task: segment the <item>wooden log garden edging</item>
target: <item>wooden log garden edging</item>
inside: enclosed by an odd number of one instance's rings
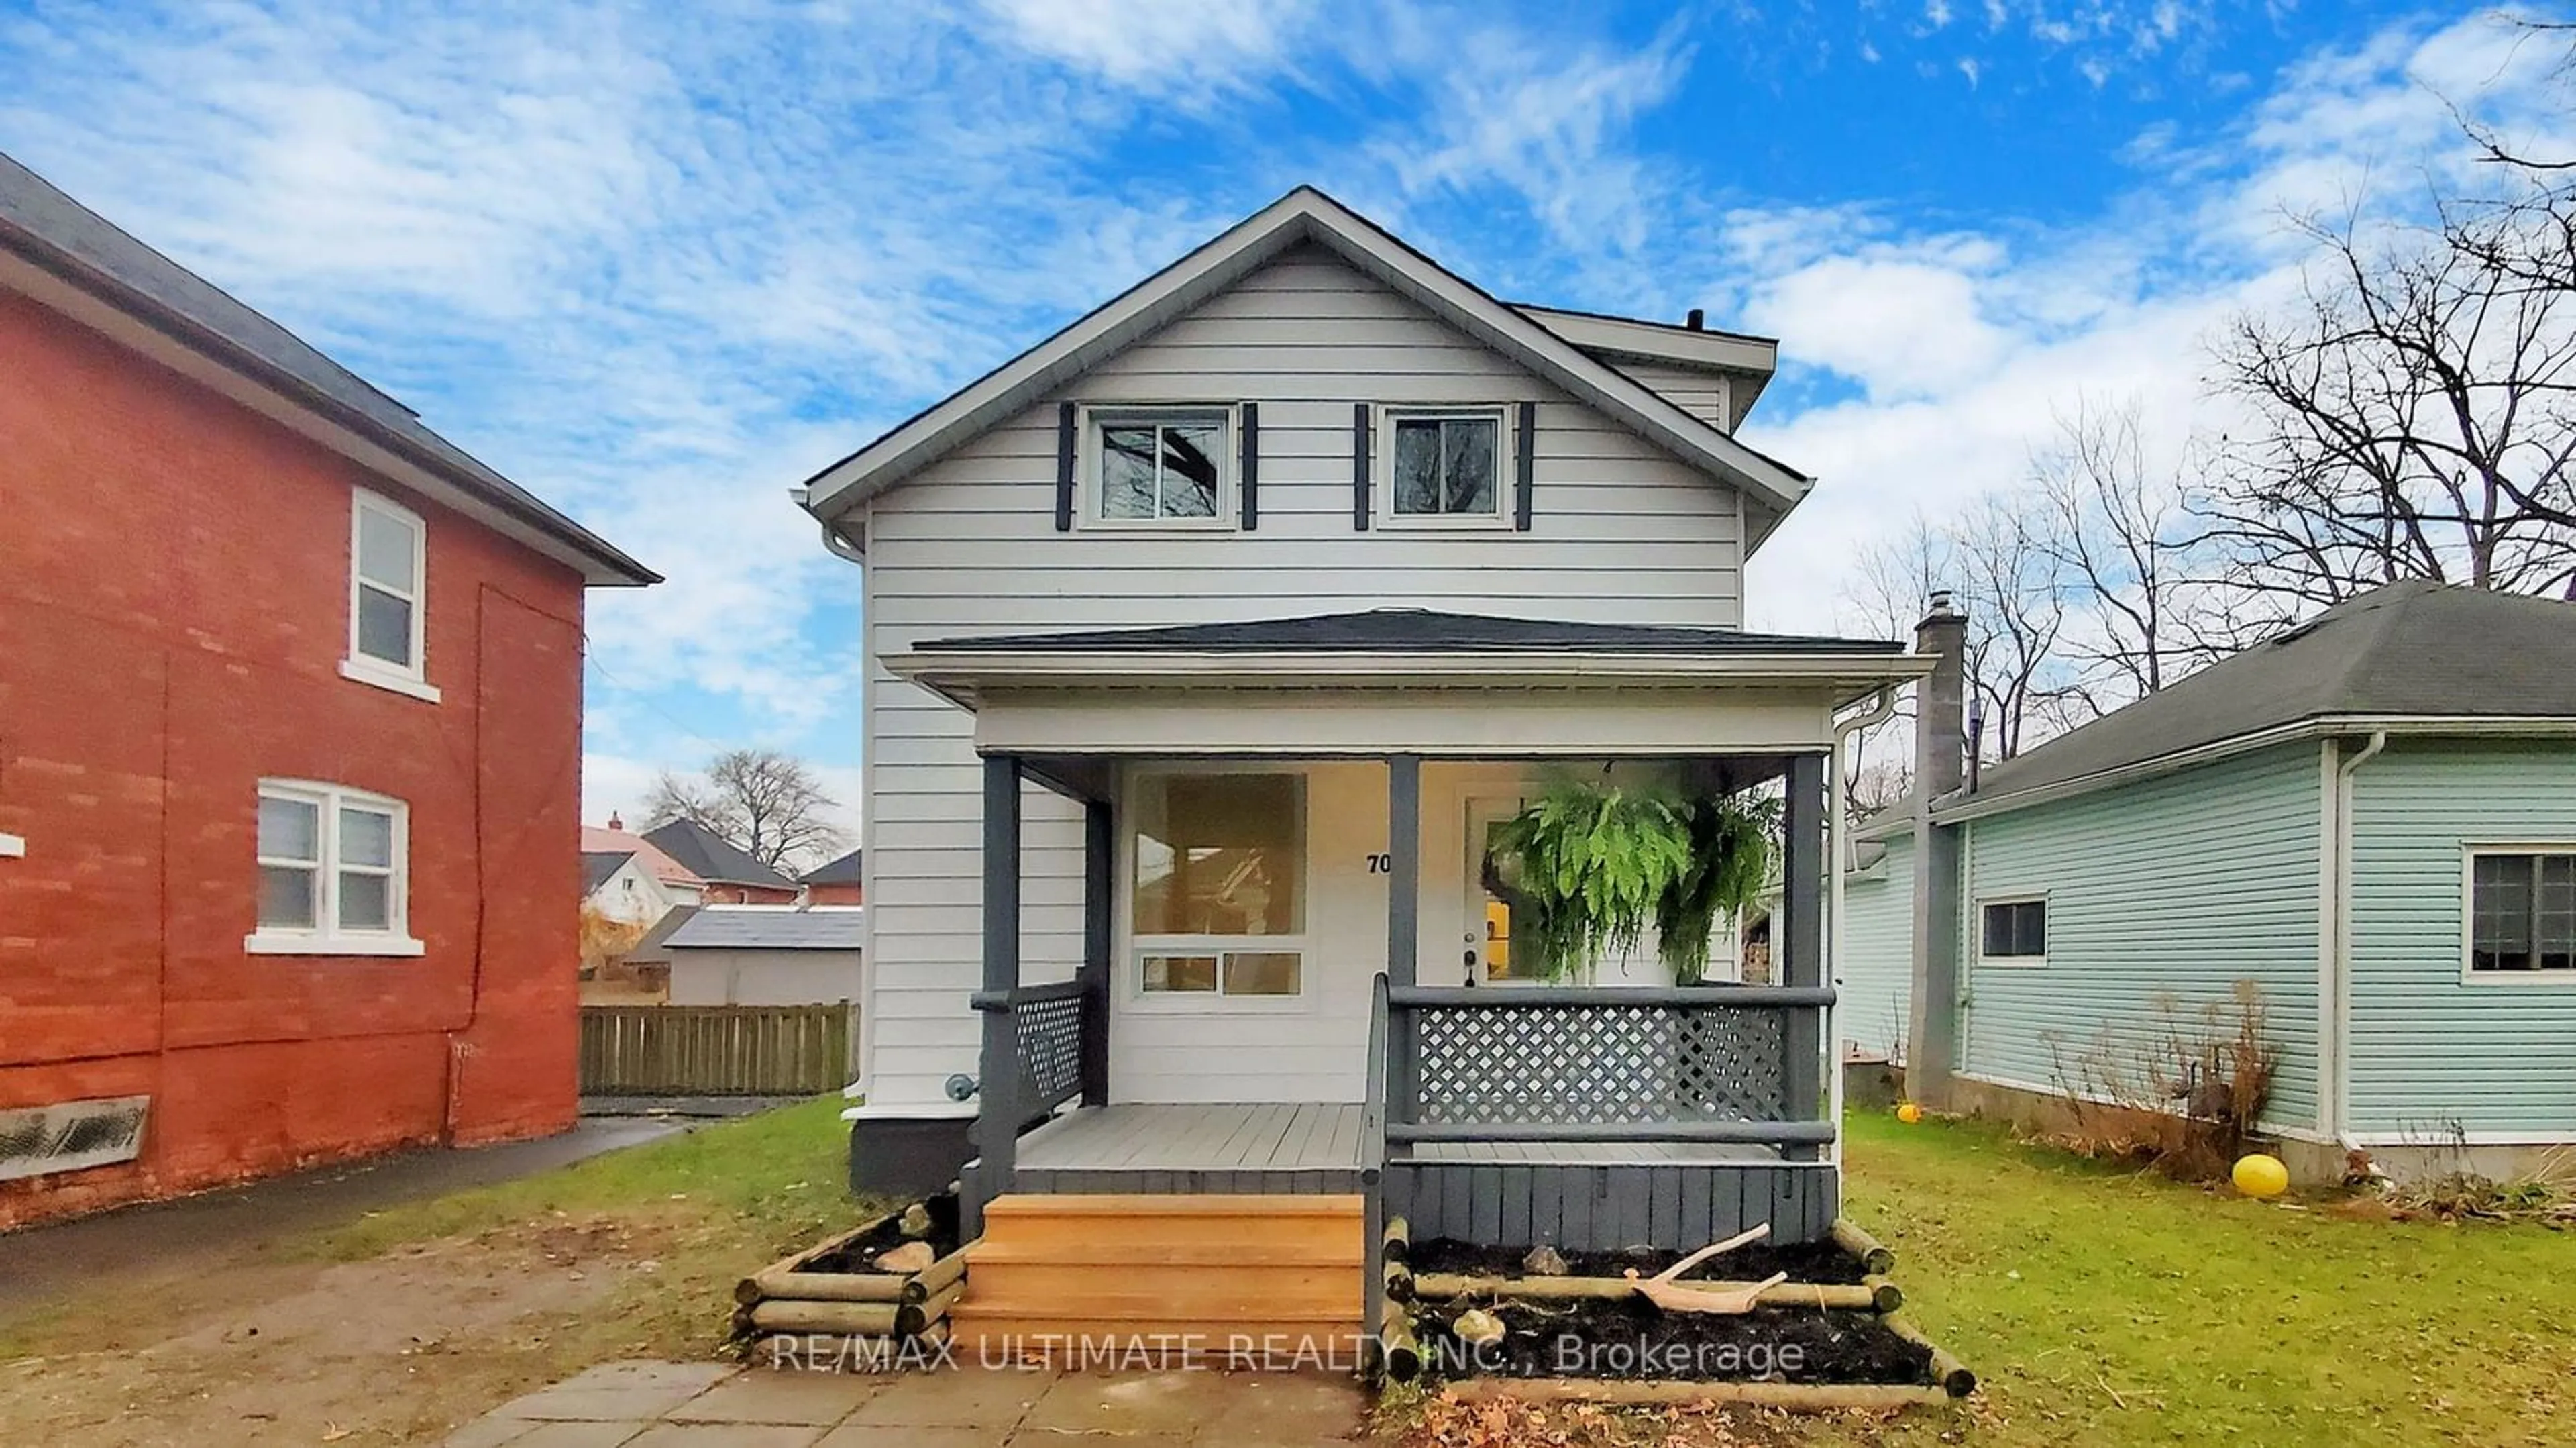
[[[1846,1253],[1862,1263],[1866,1272],[1876,1275],[1884,1275],[1894,1271],[1895,1253],[1847,1218],[1836,1217],[1829,1227],[1831,1239]]]
[[[1452,1383],[1445,1391],[1455,1400],[1474,1403],[1500,1400],[1647,1405],[1735,1403],[1797,1411],[1876,1410],[1947,1404],[1949,1396],[1936,1386],[1687,1380],[1475,1377]]]
[[[965,1292],[966,1252],[962,1246],[917,1271],[905,1273],[815,1270],[820,1262],[902,1219],[901,1212],[888,1212],[791,1255],[739,1280],[735,1286],[734,1336],[751,1345],[774,1336],[800,1337],[819,1334],[876,1339],[889,1348],[907,1343],[933,1345],[946,1340],[948,1308]]]
[[[1932,1371],[1940,1387],[1952,1398],[1964,1398],[1975,1392],[1976,1376],[1960,1360],[1933,1341],[1908,1319],[1900,1315],[1891,1315],[1883,1319],[1884,1324],[1899,1336],[1930,1351]]]
[[[1431,1272],[1410,1278],[1412,1299],[1484,1298],[1541,1301],[1626,1298],[1637,1294],[1638,1283],[1633,1279],[1584,1277],[1485,1277]],[[1901,1289],[1881,1277],[1856,1285],[1785,1282],[1761,1288],[1752,1299],[1754,1307],[1859,1310],[1883,1314],[1897,1310],[1903,1302]],[[1693,1280],[1688,1286],[1720,1293],[1753,1290],[1754,1283]]]

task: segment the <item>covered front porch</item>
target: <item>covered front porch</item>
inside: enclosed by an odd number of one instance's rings
[[[1327,620],[927,643],[888,666],[974,711],[984,773],[983,1028],[975,1159],[964,1180],[970,1234],[985,1203],[1008,1193],[1365,1195],[1372,1215],[1410,1214],[1418,1233],[1570,1246],[1695,1245],[1737,1225],[1766,1220],[1784,1241],[1821,1235],[1838,1208],[1822,890],[1836,709],[1920,671],[1895,645],[1752,636],[1715,630],[1549,625],[1389,611]],[[1478,894],[1480,832],[1531,790],[1537,771],[1568,768],[1674,781],[1704,793],[1781,790],[1784,893],[1765,979],[1739,980],[1732,956],[1694,985],[1616,961],[1588,985],[1539,984],[1508,961],[1509,914]],[[1026,981],[1022,968],[1023,786],[1032,783],[1080,803],[1084,838],[1083,964],[1070,980]],[[1200,891],[1183,922],[1168,899]]]

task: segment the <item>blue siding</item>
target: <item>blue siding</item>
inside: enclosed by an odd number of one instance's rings
[[[2320,755],[2316,744],[2284,746],[2167,777],[1972,821],[1967,827],[1963,965],[1969,1003],[1962,1026],[1961,1071],[2048,1089],[2085,1084],[2082,1063],[2109,1042],[2121,1076],[2135,1080],[2140,1048],[2179,1018],[2197,1030],[2203,1006],[2225,1006],[2240,978],[2259,982],[2282,1061],[2268,1118],[2273,1124],[2311,1126],[2318,1120],[2317,1048]],[[2045,895],[2048,905],[2045,965],[1997,965],[1978,960],[1977,900],[2000,895]]]
[[[1846,877],[1844,955],[1839,967],[1842,983],[1839,1022],[1842,1039],[1868,1052],[1893,1058],[1901,1057],[1906,1032],[1912,974],[1913,849],[1911,836],[1889,841],[1885,858],[1863,873]]]
[[[2442,1139],[2455,1130],[2493,1139],[2576,1137],[2576,979],[2464,980],[2464,852],[2471,844],[2576,844],[2576,748],[2499,742],[2398,740],[2353,774],[2350,1123],[2355,1132]]]

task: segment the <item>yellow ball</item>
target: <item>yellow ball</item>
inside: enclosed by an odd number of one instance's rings
[[[1908,1101],[1899,1107],[1896,1114],[1899,1120],[1906,1124],[1918,1124],[1922,1119],[1923,1114],[1919,1105]]]
[[[2278,1196],[2288,1188],[2289,1178],[2286,1166],[2277,1158],[2267,1154],[2256,1153],[2244,1156],[2235,1163],[2231,1175],[2234,1186],[2243,1195],[2258,1199],[2267,1199]]]

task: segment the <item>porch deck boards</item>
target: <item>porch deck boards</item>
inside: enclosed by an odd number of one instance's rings
[[[1236,1104],[1131,1104],[1077,1109],[1031,1132],[1020,1141],[1015,1190],[1036,1193],[1223,1193],[1328,1194],[1362,1189],[1362,1107],[1352,1103],[1240,1103]],[[1410,1160],[1422,1164],[1499,1163],[1525,1165],[1659,1168],[1778,1163],[1772,1148],[1696,1143],[1425,1143],[1414,1148]]]

